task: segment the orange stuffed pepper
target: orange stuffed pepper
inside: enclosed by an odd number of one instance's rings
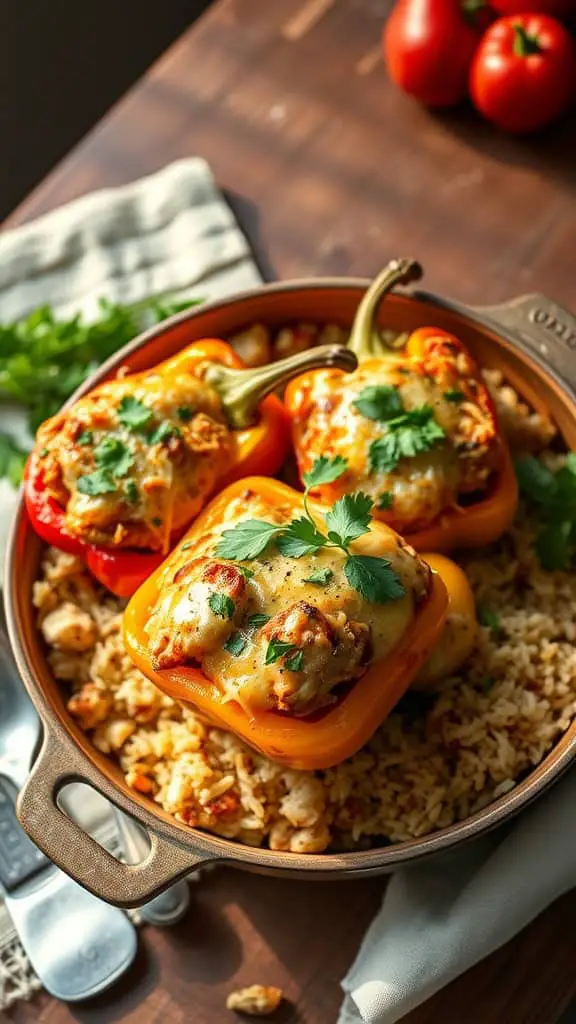
[[[275,480],[257,477],[235,482],[210,503],[174,551],[133,596],[124,615],[124,636],[127,649],[138,668],[169,696],[196,709],[219,727],[233,732],[274,761],[310,771],[335,765],[359,750],[399,700],[435,646],[448,613],[448,595],[441,578],[389,527],[372,519],[372,501],[362,493],[346,496],[330,509],[308,500],[308,491],[317,481],[334,479],[342,470],[339,460],[319,459],[307,477],[304,495]]]
[[[319,347],[262,368],[246,370],[230,346],[222,341],[209,339],[193,343],[172,358],[145,372],[120,376],[101,385],[41,426],[26,469],[24,490],[27,510],[34,529],[45,541],[71,553],[83,554],[94,576],[120,597],[129,596],[163,559],[215,490],[238,478],[255,473],[273,474],[282,465],[289,442],[289,427],[281,401],[270,393],[306,368],[333,365],[351,369],[357,364],[354,355],[338,345]]]
[[[320,453],[345,458],[348,471],[332,483],[317,488],[313,493],[328,503],[358,488],[370,495],[375,505],[374,516],[400,532],[418,550],[447,551],[491,543],[512,523],[517,505],[517,485],[508,448],[500,431],[494,405],[472,356],[458,338],[435,327],[418,328],[399,349],[388,348],[376,330],[375,316],[381,299],[394,284],[416,279],[421,273],[418,263],[403,259],[390,264],[368,290],[358,310],[348,346],[358,359],[359,369],[347,376],[334,369],[322,369],[292,380],[285,397],[300,474],[304,474]]]

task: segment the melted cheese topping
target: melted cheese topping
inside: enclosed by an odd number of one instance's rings
[[[357,489],[369,494],[377,506],[379,497],[385,492],[391,496],[390,509],[377,513],[379,517],[401,532],[411,532],[432,522],[443,510],[457,505],[461,494],[484,490],[500,456],[499,442],[493,422],[473,396],[483,385],[469,379],[466,365],[459,366],[460,353],[451,360],[444,355],[441,365],[428,366],[420,360],[397,357],[379,361],[377,377],[372,366],[362,366],[351,375],[332,370],[319,371],[311,375],[298,447],[300,472],[306,472],[320,455],[341,455],[348,460],[348,471],[330,487],[331,494],[339,496]],[[388,473],[371,472],[368,453],[371,443],[387,434],[386,425],[367,418],[353,404],[364,389],[375,385],[390,386],[397,390],[406,412],[428,405],[432,409],[435,421],[445,431],[446,439],[435,443],[430,450],[410,458],[401,458],[396,468]],[[445,395],[462,391],[462,401],[450,401]]]
[[[231,441],[220,400],[215,391],[190,373],[164,375],[152,373],[107,382],[65,411],[43,424],[37,434],[37,450],[41,452],[44,480],[49,492],[64,507],[66,526],[70,533],[89,543],[167,550],[171,532],[182,528],[198,514],[230,460]],[[111,471],[114,489],[105,493],[86,494],[78,486],[80,480],[93,474],[98,467],[93,453],[105,439],[117,440],[127,453],[130,465],[120,476]],[[152,412],[149,421],[140,428],[125,427],[119,418],[120,404],[126,398],[136,399]],[[162,426],[165,435],[153,444],[154,429]]]
[[[354,552],[386,557],[404,585],[405,596],[385,604],[368,603],[347,581],[343,571],[345,555],[337,549],[322,550],[299,559],[287,558],[271,545],[259,559],[238,563],[215,558],[214,551],[223,530],[248,519],[263,519],[270,522],[288,522],[301,509],[273,507],[250,491],[229,505],[226,516],[217,531],[202,536],[191,551],[181,546],[170,559],[146,628],[156,669],[192,663],[200,665],[205,675],[218,684],[227,699],[239,701],[246,709],[272,709],[305,715],[334,700],[333,688],[359,678],[372,662],[387,658],[413,621],[416,606],[427,595],[430,579],[428,566],[393,533],[370,532],[351,545]],[[334,573],[325,587],[307,582],[307,578],[322,568]],[[286,644],[285,653],[270,661],[270,645]],[[213,594],[219,594],[218,604],[208,602]],[[220,604],[227,597],[231,604]]]

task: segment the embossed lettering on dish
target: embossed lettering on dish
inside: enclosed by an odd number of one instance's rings
[[[563,322],[549,311],[540,307],[533,307],[529,312],[529,319],[534,323],[553,333],[571,349],[576,349],[576,331]]]

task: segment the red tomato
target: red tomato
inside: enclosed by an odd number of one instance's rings
[[[576,0],[491,0],[491,5],[500,15],[505,16],[516,14],[529,13],[545,13],[551,15],[560,17],[569,15],[576,12]]]
[[[543,14],[524,14],[499,19],[486,32],[479,46],[471,68],[470,91],[477,109],[488,119],[504,130],[517,133],[529,132],[542,127],[562,113],[573,99],[576,76],[576,46],[567,29],[555,19]]]
[[[480,37],[481,30],[486,24],[486,8],[475,0],[399,0],[384,27],[383,36],[384,57],[390,77],[404,91],[432,108],[453,105],[466,98],[470,65]]]

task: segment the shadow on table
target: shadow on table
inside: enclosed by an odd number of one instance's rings
[[[256,264],[265,282],[273,281],[278,279],[278,275],[270,260],[260,231],[259,212],[257,206],[245,197],[233,192],[225,190],[223,194],[249,243]]]

